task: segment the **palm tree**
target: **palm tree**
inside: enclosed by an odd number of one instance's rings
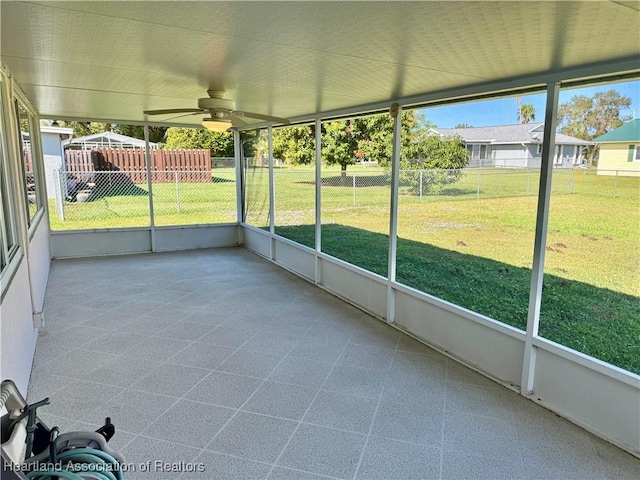
[[[518,114],[518,121],[522,124],[528,124],[531,120],[535,120],[535,107],[531,104],[524,104],[520,106]]]

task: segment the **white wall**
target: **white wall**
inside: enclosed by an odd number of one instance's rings
[[[33,307],[35,312],[41,312],[44,302],[50,266],[51,253],[50,252],[50,238],[48,217],[44,211],[43,216],[32,235],[29,244],[29,266],[31,278],[31,285],[34,302]]]
[[[0,376],[2,380],[9,379],[13,380],[22,394],[26,396],[37,336],[37,332],[33,327],[27,261],[23,257],[10,283],[0,304],[0,342],[1,346],[0,361]]]
[[[286,239],[274,240],[275,252],[278,263],[287,269],[292,271],[312,282],[315,282],[315,277],[316,273],[314,261],[315,261],[315,250],[295,243]]]
[[[263,230],[251,227],[243,226],[242,228],[242,234],[238,237],[241,239],[241,243],[248,249],[266,258],[270,258],[270,242],[271,242],[269,233]]]
[[[222,224],[218,225],[207,225],[164,227],[152,229],[150,227],[103,230],[51,231],[51,258],[64,258],[122,254],[194,249],[233,246],[238,245],[238,226],[234,224]]]
[[[387,282],[384,278],[326,255],[321,255],[320,260],[320,273],[319,285],[340,297],[345,299],[369,313],[379,318],[385,318],[387,314]]]
[[[530,158],[530,151],[525,146],[519,145],[492,145],[492,153],[494,160],[494,166],[499,167],[510,167],[515,168],[534,167],[539,168],[540,164],[539,159],[536,166],[532,163],[533,159]]]
[[[166,251],[205,248],[233,246],[238,245],[238,228],[237,224],[233,224],[225,225],[222,224],[218,225],[204,225],[173,227],[160,227],[155,229],[155,251]]]
[[[51,232],[51,258],[62,258],[131,253],[151,252],[151,235],[149,229],[122,229],[120,230],[109,230],[57,231]]]
[[[537,345],[534,400],[566,417],[586,429],[598,434],[607,440],[622,447],[640,457],[640,378],[628,372],[616,369],[576,352],[567,352],[560,345],[538,338]]]
[[[49,223],[46,206],[33,217],[30,228],[28,228],[25,186],[19,145],[20,139],[13,102],[15,96],[36,121],[35,111],[5,70],[0,69],[3,105],[2,103],[2,158],[7,167],[8,190],[2,200],[8,202],[4,207],[12,213],[3,215],[3,219],[15,228],[16,249],[12,250],[9,261],[0,274],[0,380],[12,379],[24,396],[26,396],[37,338],[37,330],[34,326],[33,313],[42,311],[50,265]],[[42,172],[42,161],[38,130],[34,131],[32,139],[34,171]]]
[[[55,197],[55,181],[57,181],[53,173],[54,170],[64,170],[63,165],[63,150],[61,144],[60,134],[43,132],[41,135],[44,161],[45,183],[46,185],[47,197],[51,199]]]
[[[0,378],[13,380],[23,395],[26,395],[33,359],[37,337],[37,330],[34,325],[32,312],[42,312],[50,265],[49,238],[49,228],[47,218],[43,216],[38,224],[34,225],[28,245],[28,256],[23,253],[27,250],[22,249],[18,265],[4,287],[4,294],[0,303]]]
[[[498,323],[443,301],[402,286],[397,286],[395,296],[395,322],[413,335],[442,351],[447,352],[458,359],[506,385],[519,386],[521,377],[524,348],[524,333],[512,327]]]

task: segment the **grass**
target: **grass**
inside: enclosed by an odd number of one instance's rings
[[[183,225],[206,223],[237,222],[235,194],[236,196],[235,169],[216,169],[211,183],[154,183],[153,187],[154,221],[156,226]],[[138,194],[120,194],[117,190],[88,202],[65,202],[65,220],[63,221],[57,216],[54,201],[49,199],[50,222],[52,230],[97,229],[103,228],[148,227],[150,223],[148,189],[147,184],[137,184],[142,191]]]
[[[547,338],[633,372],[640,373],[640,218],[640,178],[597,177],[591,170],[555,171],[549,220],[540,333]],[[536,215],[538,175],[537,171],[495,170],[469,171],[461,181],[434,195],[421,197],[409,194],[406,187],[401,187],[399,202],[397,281],[524,330],[526,323]],[[322,251],[386,277],[387,271],[390,190],[385,172],[376,168],[349,168],[346,187],[335,170],[322,171]],[[226,181],[195,184],[170,184],[154,184],[154,212],[157,226],[236,221],[234,171],[214,172],[215,177]],[[277,169],[275,179],[275,233],[308,246],[314,247],[315,197],[315,172],[296,169]],[[99,199],[95,204],[67,204],[68,220],[62,223],[52,215],[52,227],[95,228],[148,225],[148,196],[124,196]],[[247,222],[261,228],[268,225],[269,202],[268,169],[252,169],[247,174]]]

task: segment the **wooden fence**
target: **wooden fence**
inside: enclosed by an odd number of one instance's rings
[[[183,182],[200,183],[212,181],[210,153],[208,149],[185,149],[173,150],[153,149],[149,151],[152,176],[154,182],[162,183],[179,181]],[[144,149],[126,148],[102,148],[93,150],[101,153],[106,161],[118,170],[126,175],[136,184],[146,183],[146,161]],[[76,174],[94,172],[95,170],[91,157],[91,150],[65,150],[66,169],[69,174]]]
[[[25,169],[26,173],[33,173],[33,164],[32,160],[31,149],[29,148],[25,149],[23,153],[24,157]]]

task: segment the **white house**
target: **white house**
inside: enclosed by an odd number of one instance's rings
[[[469,167],[501,167],[524,168],[540,168],[544,127],[544,123],[537,124],[522,124],[482,127],[444,129],[438,128],[432,129],[433,133],[445,136],[460,136],[465,142],[471,157]],[[584,148],[592,143],[560,133],[556,133],[556,143],[554,157],[554,168],[570,168],[582,165]]]
[[[40,128],[43,158],[44,162],[45,184],[48,198],[55,198],[54,170],[64,170],[64,154],[62,142],[68,139],[74,133],[72,128],[49,126],[41,126]],[[23,145],[28,146],[28,151],[31,152],[30,146],[31,144],[29,132],[21,131]]]
[[[73,132],[72,128],[48,126],[40,128],[44,162],[45,180],[47,195],[48,198],[55,198],[55,186],[54,182],[56,178],[54,174],[55,169],[64,171],[64,151],[61,143],[71,136]]]

